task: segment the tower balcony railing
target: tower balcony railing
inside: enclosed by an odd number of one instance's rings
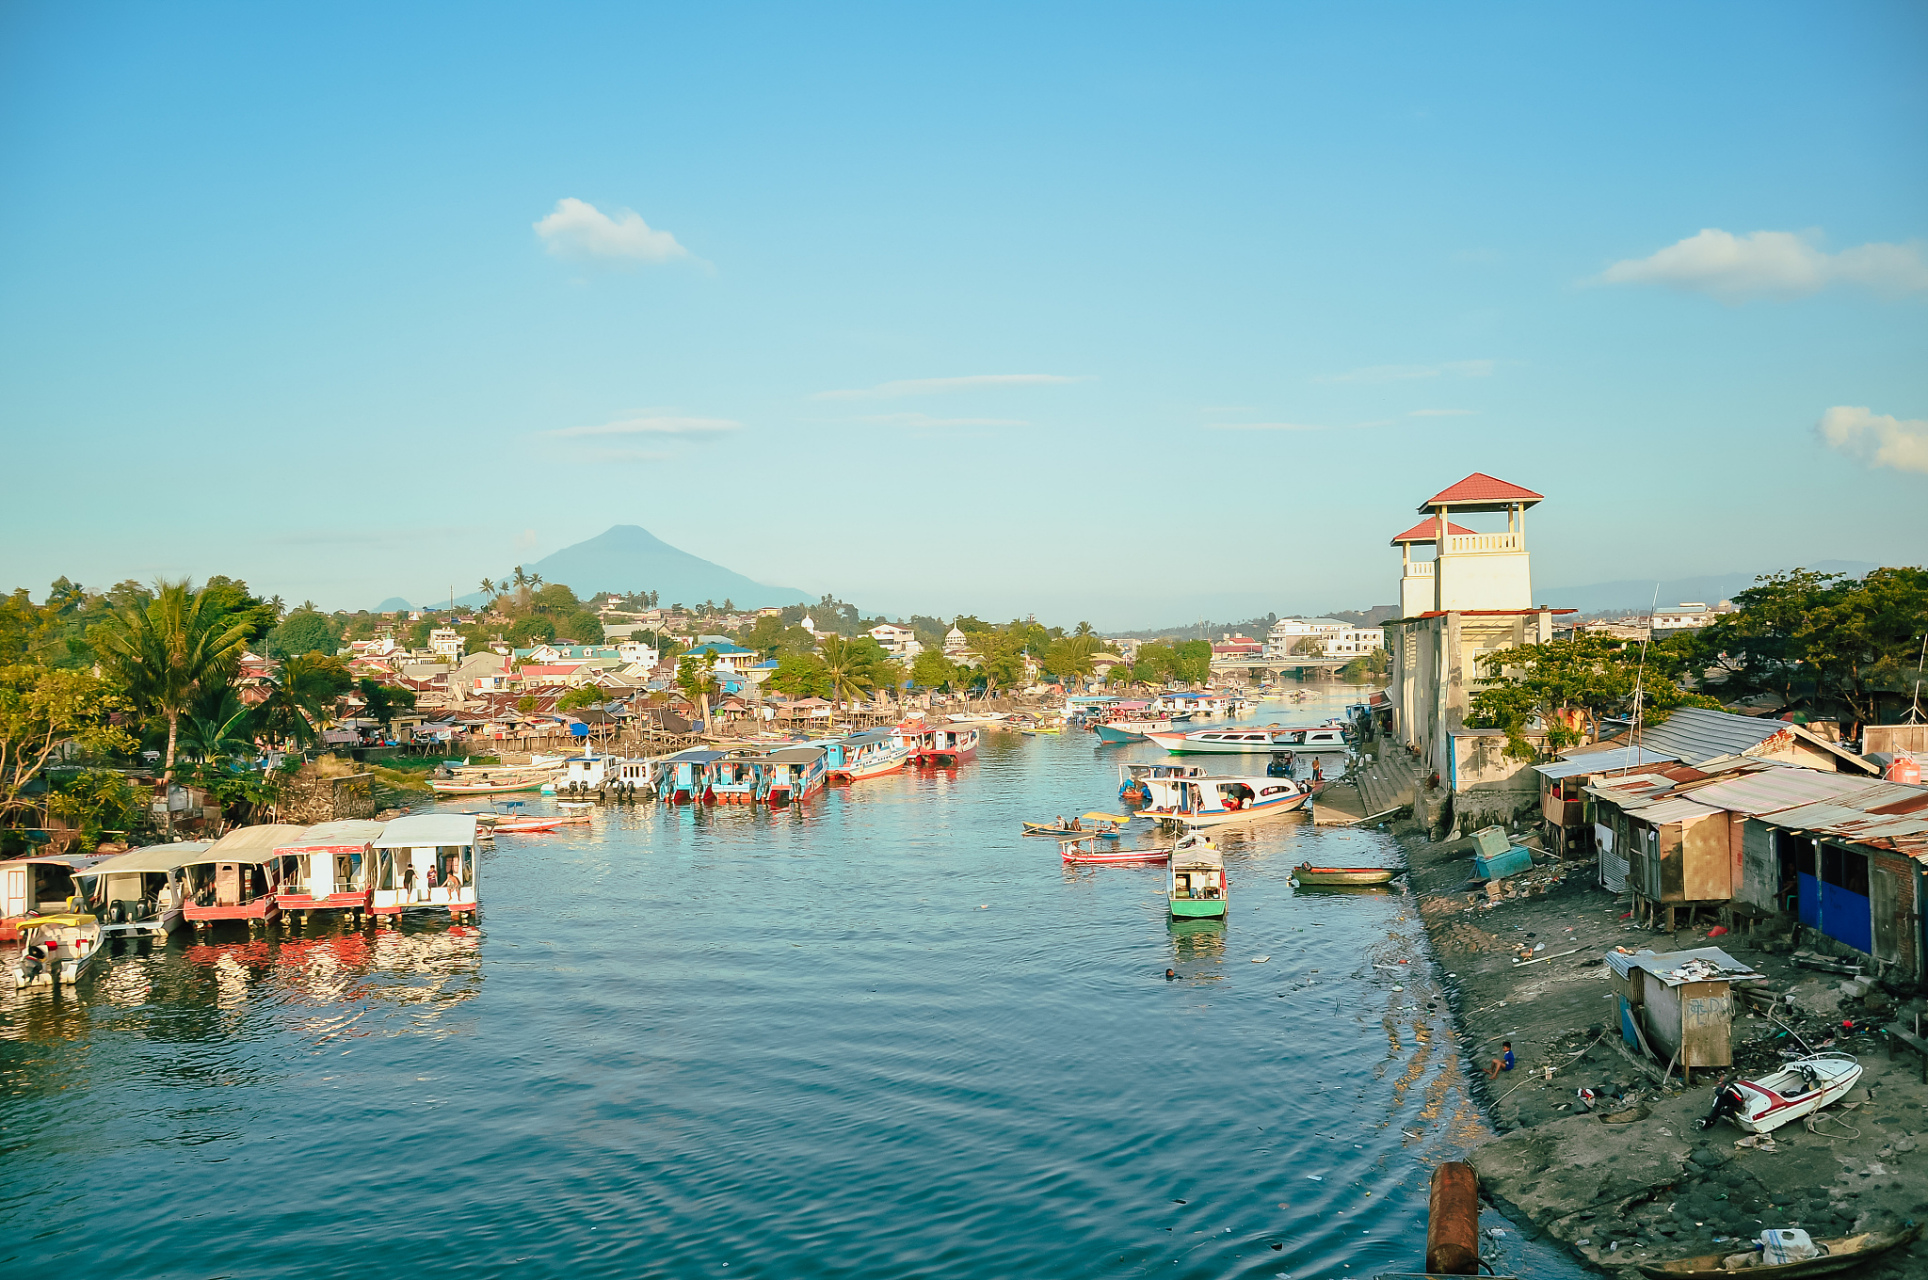
[[[1505,552],[1525,552],[1523,534],[1516,532],[1502,532],[1459,535],[1449,535],[1445,540],[1445,554],[1471,554]]]
[[[1430,560],[1410,561],[1404,565],[1404,577],[1433,577],[1435,573],[1435,562]]]

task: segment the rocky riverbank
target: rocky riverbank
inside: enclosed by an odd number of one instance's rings
[[[1474,1067],[1483,1067],[1510,1040],[1519,1065],[1490,1084],[1475,1070],[1475,1087],[1497,1134],[1470,1154],[1486,1195],[1524,1229],[1536,1231],[1600,1269],[1633,1275],[1636,1263],[1742,1248],[1766,1227],[1800,1226],[1816,1238],[1928,1220],[1928,1090],[1913,1056],[1888,1061],[1884,1041],[1866,1030],[1915,1013],[1924,1002],[1873,989],[1865,998],[1843,994],[1842,976],[1797,966],[1788,935],[1707,936],[1704,926],[1671,934],[1633,926],[1624,903],[1592,884],[1592,866],[1562,873],[1558,865],[1538,865],[1495,898],[1470,887],[1472,841],[1431,842],[1417,828],[1398,833],[1408,855],[1413,889]],[[1745,1135],[1728,1121],[1702,1131],[1718,1080],[1697,1072],[1691,1088],[1623,1051],[1604,953],[1620,945],[1659,952],[1716,944],[1768,976],[1775,994],[1792,994],[1794,1013],[1779,1020],[1738,1013],[1733,1028],[1737,1071],[1756,1076],[1777,1062],[1791,1035],[1858,1054],[1866,1073],[1857,1089],[1810,1128],[1797,1121],[1775,1131],[1772,1149],[1735,1146]],[[1855,1272],[1882,1280],[1928,1274],[1928,1239]],[[1577,1094],[1584,1087],[1603,1099],[1591,1112]]]

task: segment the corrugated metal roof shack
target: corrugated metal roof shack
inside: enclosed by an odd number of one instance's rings
[[[1928,899],[1928,788],[1878,782],[1843,796],[1759,815],[1754,819],[1771,832],[1778,871],[1790,880],[1798,922],[1847,947],[1873,957],[1881,976],[1923,980],[1928,941],[1917,905]]]
[[[1725,908],[1733,898],[1739,867],[1732,855],[1725,812],[1691,799],[1667,795],[1679,781],[1659,772],[1606,779],[1585,788],[1594,801],[1594,821],[1628,866],[1626,886],[1632,892],[1636,918],[1647,919],[1664,907],[1666,930],[1673,931],[1679,906]]]
[[[1564,859],[1584,859],[1601,850],[1595,840],[1585,792],[1586,785],[1600,777],[1631,772],[1650,765],[1672,762],[1677,758],[1635,746],[1568,755],[1565,759],[1532,767],[1540,780],[1541,811],[1549,851]],[[1616,868],[1610,888],[1616,893],[1624,890],[1624,867]],[[1610,868],[1602,867],[1603,877]]]
[[[1691,1084],[1691,1069],[1731,1066],[1732,983],[1764,977],[1717,947],[1710,947],[1666,953],[1611,951],[1605,953],[1621,1014],[1623,1037],[1630,1046],[1670,1057]]]

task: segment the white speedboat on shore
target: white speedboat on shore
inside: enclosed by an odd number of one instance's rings
[[[1701,1125],[1708,1128],[1722,1116],[1732,1118],[1737,1126],[1750,1133],[1762,1134],[1820,1109],[1845,1096],[1862,1077],[1863,1071],[1857,1059],[1847,1053],[1825,1052],[1790,1061],[1782,1069],[1757,1080],[1738,1079],[1717,1093],[1714,1109]]]

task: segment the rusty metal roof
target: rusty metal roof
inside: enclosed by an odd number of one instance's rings
[[[1895,852],[1928,862],[1928,811],[1897,811],[1927,793],[1923,788],[1891,783],[1875,785],[1864,792],[1760,816],[1760,820],[1773,826],[1825,836]]]
[[[1836,801],[1870,791],[1878,785],[1863,778],[1811,769],[1794,767],[1763,769],[1735,779],[1697,788],[1691,793],[1696,800],[1733,812],[1748,814],[1769,813],[1824,801]]]

